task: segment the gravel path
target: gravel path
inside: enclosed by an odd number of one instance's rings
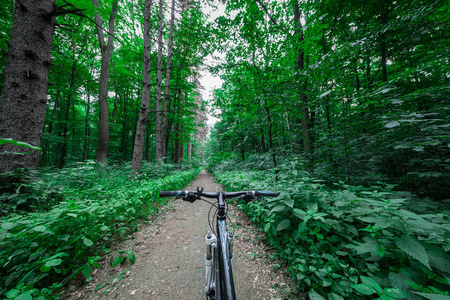
[[[136,256],[136,262],[132,265],[128,262],[115,268],[105,267],[95,269],[92,275],[93,280],[81,288],[73,286],[65,295],[64,299],[205,299],[204,289],[205,281],[204,259],[205,251],[204,237],[210,231],[207,221],[207,217],[210,205],[203,201],[197,201],[193,204],[180,200],[170,202],[165,212],[158,215],[157,219],[144,226],[137,232],[133,234],[134,238],[114,247],[113,250],[124,250],[131,249]],[[266,249],[260,239],[261,234],[242,213],[230,205],[229,215],[237,225],[235,244],[235,257],[233,263],[233,271],[235,279],[237,299],[288,299],[291,289],[287,276],[282,271],[274,271],[273,262],[267,259],[270,250]],[[203,186],[205,192],[219,191],[220,186],[214,182],[210,174],[203,170],[192,184],[185,189],[195,190],[197,186]],[[106,260],[103,265],[107,266]]]

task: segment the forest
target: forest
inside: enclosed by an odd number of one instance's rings
[[[59,299],[68,283],[74,280],[89,282],[93,271],[104,258],[115,257],[110,266],[137,259],[131,250],[111,253],[111,245],[132,233],[150,216],[156,216],[168,201],[157,197],[160,190],[183,189],[204,167],[229,191],[258,189],[280,191],[277,198],[237,204],[260,229],[265,243],[274,249],[273,259],[284,261],[279,265],[296,283],[295,299],[450,299],[450,61],[450,2],[442,0],[319,0],[170,0],[6,0],[0,6],[0,293],[3,299]],[[205,94],[205,73],[221,78],[222,84],[209,95]]]

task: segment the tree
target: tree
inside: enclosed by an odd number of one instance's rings
[[[51,63],[52,40],[55,27],[55,15],[62,13],[56,10],[54,0],[44,0],[40,1],[28,0],[15,1],[13,25],[10,38],[7,62],[4,72],[5,77],[0,106],[0,137],[22,141],[34,146],[39,146],[44,123],[47,100],[48,73]],[[16,168],[36,168],[39,153],[35,151],[27,155],[21,155],[17,152],[23,152],[23,148],[9,144],[1,146],[2,156],[0,168],[0,172],[12,171]]]
[[[162,59],[163,37],[163,0],[160,0],[159,3],[158,26],[158,41],[157,39],[158,46],[157,53],[158,57],[157,66],[157,83],[156,106],[156,120],[155,127],[156,125],[155,137],[156,159],[161,161],[164,157],[164,150],[165,136],[163,130],[163,120],[162,95]]]
[[[144,50],[143,55],[144,69],[142,93],[141,105],[140,109],[138,122],[137,122],[135,138],[133,150],[132,169],[140,172],[142,161],[142,155],[145,130],[149,115],[150,82],[151,72],[150,68],[151,66],[150,54],[151,46],[151,34],[150,30],[151,28],[151,10],[152,0],[145,0],[144,17]]]
[[[171,71],[171,66],[173,51],[173,39],[175,16],[175,0],[172,0],[171,14],[169,34],[168,42],[166,70],[165,87],[164,92],[163,109],[161,121],[162,141],[163,151],[163,157],[167,157],[168,130],[167,117],[168,112],[169,98],[169,94]]]
[[[110,63],[114,47],[114,29],[117,13],[118,0],[113,0],[112,4],[112,8],[109,20],[108,34],[107,41],[105,41],[102,25],[101,15],[98,13],[95,17],[98,40],[102,55],[102,59],[99,83],[99,130],[97,154],[97,161],[102,161],[107,160],[109,143],[109,114],[108,95],[108,91],[110,67]],[[93,0],[93,4],[98,7],[99,7],[97,0]]]

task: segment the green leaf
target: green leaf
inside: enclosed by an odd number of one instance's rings
[[[26,147],[36,150],[40,150],[42,148],[34,146],[22,141],[12,140],[14,139],[8,138],[0,138],[0,145],[7,143],[10,143],[17,146]]]
[[[367,253],[376,253],[377,249],[377,245],[375,241],[371,239],[371,240],[368,241],[354,248],[357,252],[358,255],[361,255]]]
[[[298,227],[297,232],[298,232],[300,233],[305,231],[307,227],[305,222],[301,222]]]
[[[450,296],[446,295],[433,294],[429,293],[417,292],[412,292],[419,295],[427,299],[432,300],[450,300]]]
[[[379,285],[379,284],[375,282],[372,278],[364,276],[360,276],[361,279],[363,283],[374,288],[377,292],[381,294],[382,293],[382,289]]]
[[[45,266],[48,267],[52,267],[60,265],[62,262],[62,260],[60,259],[52,259],[47,261],[46,260]]]
[[[89,239],[85,237],[81,238],[83,239],[83,243],[88,247],[92,246],[93,244],[93,242]]]
[[[285,219],[283,220],[279,223],[277,227],[277,231],[279,231],[290,228],[291,226],[291,221],[289,219]]]
[[[377,292],[376,291],[373,287],[372,287],[365,284],[354,284],[356,285],[352,285],[352,287],[362,294],[367,295],[371,295]]]
[[[120,256],[116,258],[111,265],[113,267],[117,266],[119,264],[123,263],[125,261],[126,257],[122,256]]]
[[[13,290],[8,291],[7,296],[7,298],[11,299],[17,297],[18,294],[19,296],[20,291],[16,289],[11,289]]]
[[[21,294],[15,298],[13,299],[16,300],[31,300],[33,299],[31,295],[31,293],[27,293],[31,291],[28,291],[26,292]]]
[[[269,222],[268,224],[267,222],[264,228],[264,231],[267,232],[269,231],[272,224]]]
[[[44,273],[49,272],[51,270],[51,266],[47,266],[43,265],[40,269],[41,272]]]
[[[82,271],[82,272],[85,277],[87,281],[91,281],[92,280],[91,273],[92,269],[90,265],[85,265],[85,266]]]
[[[384,291],[385,294],[393,298],[404,298],[408,296],[406,293],[399,289],[395,288],[386,288]]]
[[[410,236],[404,236],[395,240],[395,244],[404,252],[415,259],[419,261],[423,264],[428,268],[431,269],[429,262],[429,258],[424,247],[418,242]]]
[[[35,231],[40,232],[44,232],[47,228],[47,227],[40,225],[42,226],[37,226],[32,229]]]
[[[14,228],[19,224],[17,223],[6,222],[1,224],[1,228],[5,230],[9,230]]]
[[[31,295],[35,290],[28,290],[24,292],[14,298],[14,300],[31,300],[33,299]]]
[[[294,215],[302,220],[304,219],[307,214],[306,212],[300,209],[296,208],[295,209],[294,207],[293,212]]]
[[[310,300],[326,300],[326,299],[316,292],[312,290],[308,294]]]
[[[442,250],[436,247],[428,247],[427,249],[427,253],[429,257],[430,263],[432,266],[444,272],[448,272],[450,269],[450,259],[449,255]]]
[[[287,209],[287,207],[283,204],[281,204],[276,206],[269,212],[272,213],[277,212],[281,212]]]
[[[292,208],[294,207],[294,200],[292,199],[286,199],[284,203],[288,206]]]
[[[132,264],[134,264],[136,260],[136,258],[133,252],[129,251],[128,254],[128,258]]]
[[[393,128],[398,126],[401,124],[397,121],[392,121],[388,122],[385,126],[387,128]]]

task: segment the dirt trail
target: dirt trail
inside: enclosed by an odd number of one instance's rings
[[[207,217],[210,205],[203,201],[197,201],[193,204],[180,200],[170,202],[167,210],[159,215],[155,221],[143,226],[140,231],[133,234],[134,239],[130,239],[114,247],[115,250],[131,249],[136,254],[136,262],[132,265],[128,262],[113,268],[108,267],[98,268],[92,273],[93,280],[83,287],[66,294],[65,299],[205,299],[204,289],[205,281],[204,258],[205,247],[204,236],[210,231],[207,221]],[[257,237],[262,233],[255,229],[241,211],[237,211],[231,204],[229,214],[237,226],[235,244],[235,257],[233,263],[233,271],[235,279],[236,292],[238,299],[282,299],[287,298],[290,290],[287,277],[283,272],[274,271],[273,263],[266,258],[269,251]],[[214,182],[210,174],[203,170],[192,184],[185,189],[195,190],[197,186],[203,186],[205,192],[219,191],[220,186]],[[95,287],[102,287],[97,292]]]

